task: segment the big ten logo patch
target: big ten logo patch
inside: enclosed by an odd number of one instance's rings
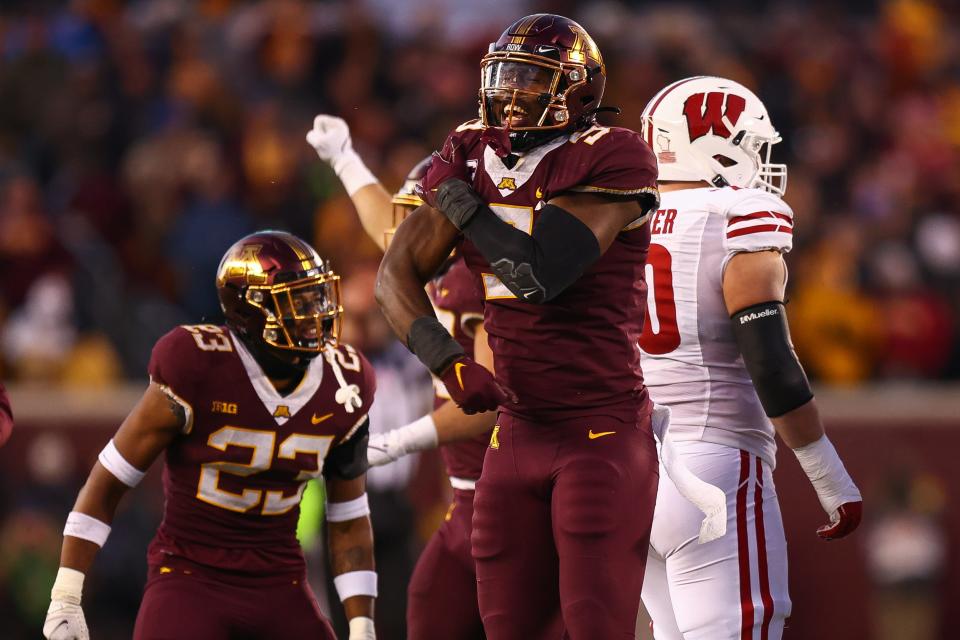
[[[218,413],[230,415],[237,415],[238,411],[238,405],[236,403],[213,400],[211,411],[214,413]]]

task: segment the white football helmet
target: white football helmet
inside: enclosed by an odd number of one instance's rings
[[[787,169],[785,164],[770,163],[772,146],[781,140],[762,101],[750,90],[735,81],[711,76],[696,76],[672,83],[657,93],[645,107],[642,117],[642,134],[654,151],[658,159],[659,181],[705,181],[717,187],[728,186],[760,188],[780,196],[786,192]]]

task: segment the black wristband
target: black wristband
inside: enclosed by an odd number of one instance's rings
[[[434,316],[421,316],[412,323],[407,339],[407,346],[433,374],[439,376],[456,360],[465,355],[465,351]]]
[[[813,396],[808,380],[792,346],[783,303],[779,301],[770,301],[742,309],[731,316],[733,331],[746,368],[752,380],[762,406],[768,417],[775,418],[807,403]]]
[[[436,200],[437,208],[461,231],[467,226],[480,208],[486,205],[477,193],[465,182],[459,179],[449,179],[440,184],[437,190]]]

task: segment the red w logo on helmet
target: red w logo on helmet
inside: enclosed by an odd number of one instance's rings
[[[745,99],[739,95],[716,92],[712,92],[707,94],[699,93],[691,95],[684,104],[684,113],[686,117],[689,131],[689,137],[691,142],[711,132],[715,135],[726,138],[730,136],[731,132],[727,125],[735,126],[745,108]]]

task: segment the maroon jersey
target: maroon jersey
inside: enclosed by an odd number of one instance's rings
[[[299,512],[299,503],[306,481],[324,474],[324,463],[336,460],[339,452],[348,451],[354,434],[363,430],[375,390],[374,370],[362,355],[347,344],[327,351],[312,360],[300,385],[287,395],[280,395],[242,343],[224,327],[213,325],[180,326],[162,337],[155,346],[149,366],[150,378],[186,410],[187,420],[182,434],[167,448],[164,472],[165,507],[163,520],[147,554],[150,564],[161,564],[172,555],[220,569],[262,576],[302,572],[304,561],[295,533]],[[365,445],[356,455],[366,456]]]
[[[501,283],[478,250],[464,238],[460,248],[470,268],[481,277],[485,298],[485,324],[494,354],[497,377],[519,396],[519,404],[502,408],[521,417],[544,419],[603,413],[633,420],[646,399],[637,345],[644,321],[646,298],[644,270],[650,236],[646,218],[658,201],[656,158],[638,133],[624,128],[594,126],[588,130],[556,138],[525,153],[511,168],[479,139],[483,127],[477,122],[468,122],[455,131],[473,173],[472,186],[499,217],[530,234],[544,203],[563,193],[588,192],[644,196],[648,210],[638,209],[638,219],[624,229],[605,253],[574,284],[550,302],[538,306],[517,301],[514,295]]]
[[[469,269],[459,255],[444,272],[428,284],[427,291],[439,320],[463,348],[469,357],[474,358],[474,331],[470,328],[471,322],[482,321],[484,312],[483,297],[477,278]],[[468,440],[447,444],[440,448],[449,476],[474,480],[480,477],[485,451],[489,441],[489,433]],[[435,397],[435,408],[451,399],[443,383],[434,377]]]

